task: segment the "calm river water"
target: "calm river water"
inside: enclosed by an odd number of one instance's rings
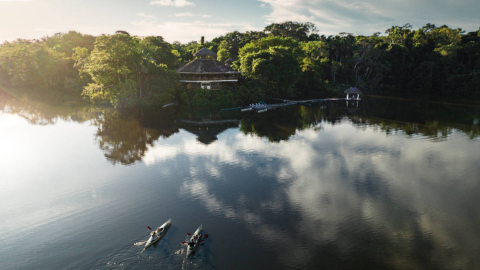
[[[480,108],[373,98],[350,104],[343,102],[319,104],[311,107],[297,106],[261,113],[218,112],[202,115],[188,114],[169,109],[154,115],[128,118],[110,109],[54,107],[39,103],[18,101],[0,92],[0,269],[353,269],[480,269]],[[201,224],[209,236],[192,258],[185,260],[185,248],[180,242],[185,240],[187,232],[193,232]],[[160,243],[143,251],[149,227],[156,228],[170,218],[173,225]],[[203,126],[202,121],[217,121]]]

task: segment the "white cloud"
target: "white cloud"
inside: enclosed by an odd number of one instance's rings
[[[144,163],[148,165],[152,165],[161,161],[165,161],[166,160],[171,159],[177,156],[179,152],[179,149],[169,145],[158,145],[160,146],[150,147],[149,148],[145,155],[142,159]]]
[[[176,17],[191,17],[194,15],[191,13],[177,13],[173,15]]]
[[[141,21],[135,21],[131,23],[138,28],[134,31],[139,35],[143,36],[152,35],[160,35],[170,42],[176,41],[185,42],[189,42],[193,40],[199,40],[201,36],[205,36],[206,40],[210,40],[214,38],[236,30],[239,31],[255,31],[260,30],[247,23],[205,23],[197,21],[195,22],[165,22],[158,24],[156,24],[150,21],[143,20]]]
[[[187,1],[188,0],[159,0],[155,1],[151,1],[150,4],[152,5],[171,6],[178,7],[195,6],[195,3]]]
[[[416,1],[412,0],[398,1],[389,1],[367,0],[361,2],[353,0],[315,0],[258,0],[263,8],[268,6],[273,10],[265,18],[267,24],[287,21],[310,22],[314,23],[323,35],[337,34],[341,32],[349,32],[369,35],[378,31],[382,32],[393,25],[402,25],[410,22],[416,29],[429,22],[439,25],[447,24],[451,27],[460,27],[470,31],[477,30],[480,20],[474,10],[480,9],[480,1],[467,0],[452,2],[448,0],[432,0]]]
[[[195,17],[208,18],[212,18],[212,16],[210,15],[205,14],[203,15],[199,14],[195,14],[188,12],[184,12],[186,13],[177,13],[172,16],[179,17]]]
[[[155,18],[155,16],[146,14],[144,13],[140,13],[136,15],[142,17],[147,18],[151,18],[149,19]]]
[[[132,22],[133,25],[144,29],[148,29],[155,28],[155,23],[152,21],[143,20],[141,21],[136,21]],[[141,31],[141,30],[139,31],[141,35],[145,35],[145,31]]]
[[[34,28],[34,31],[49,32],[55,32],[55,30],[51,29],[40,28],[36,28],[35,30]]]

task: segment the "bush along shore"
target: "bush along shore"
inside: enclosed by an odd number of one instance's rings
[[[397,26],[366,36],[344,33],[328,36],[320,35],[318,29],[310,23],[284,22],[267,26],[263,31],[241,32],[231,32],[210,41],[201,40],[183,44],[178,42],[168,43],[161,36],[135,37],[124,31],[118,31],[112,35],[91,36],[76,32],[60,33],[37,40],[18,40],[0,44],[0,84],[11,93],[20,93],[59,103],[88,101],[98,104],[109,104],[117,108],[156,108],[164,104],[177,101],[191,108],[240,106],[270,97],[289,98],[319,98],[340,96],[343,90],[351,86],[357,86],[366,94],[399,96],[413,98],[480,99],[480,31],[466,32],[461,29],[429,24],[415,30],[410,24]],[[198,89],[185,89],[179,86],[179,74],[174,70],[194,59],[194,54],[202,48],[208,48],[217,54],[217,60],[223,63],[230,58],[234,60],[231,66],[243,75],[236,85],[217,91]]]

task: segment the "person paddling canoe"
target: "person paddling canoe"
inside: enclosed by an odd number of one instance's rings
[[[199,228],[198,228],[190,239],[191,240],[187,242],[188,246],[187,247],[187,258],[192,254],[193,254],[198,247],[201,241],[202,231],[202,226],[201,224]]]
[[[170,228],[171,224],[171,219],[170,219],[161,226],[154,230],[150,233],[151,236],[149,240],[147,241],[144,249],[146,249],[157,242],[161,240],[161,239],[166,233],[169,228]],[[149,227],[148,227],[149,229],[151,228]]]

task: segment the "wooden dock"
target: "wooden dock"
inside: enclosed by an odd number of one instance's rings
[[[313,103],[332,101],[359,101],[362,99],[356,98],[332,98],[320,99],[298,100],[291,100],[267,97],[267,99],[284,102],[282,103],[267,104],[262,102],[257,106],[241,107],[222,109],[222,111],[233,110],[240,110],[243,112],[249,111],[264,112],[267,110],[283,107],[295,105],[300,105],[309,106]]]
[[[285,103],[308,103],[312,103],[328,101],[359,101],[362,99],[350,98],[334,98],[318,99],[302,100],[298,101],[282,99],[275,98],[271,98],[267,97],[267,99],[273,100],[282,101]]]

